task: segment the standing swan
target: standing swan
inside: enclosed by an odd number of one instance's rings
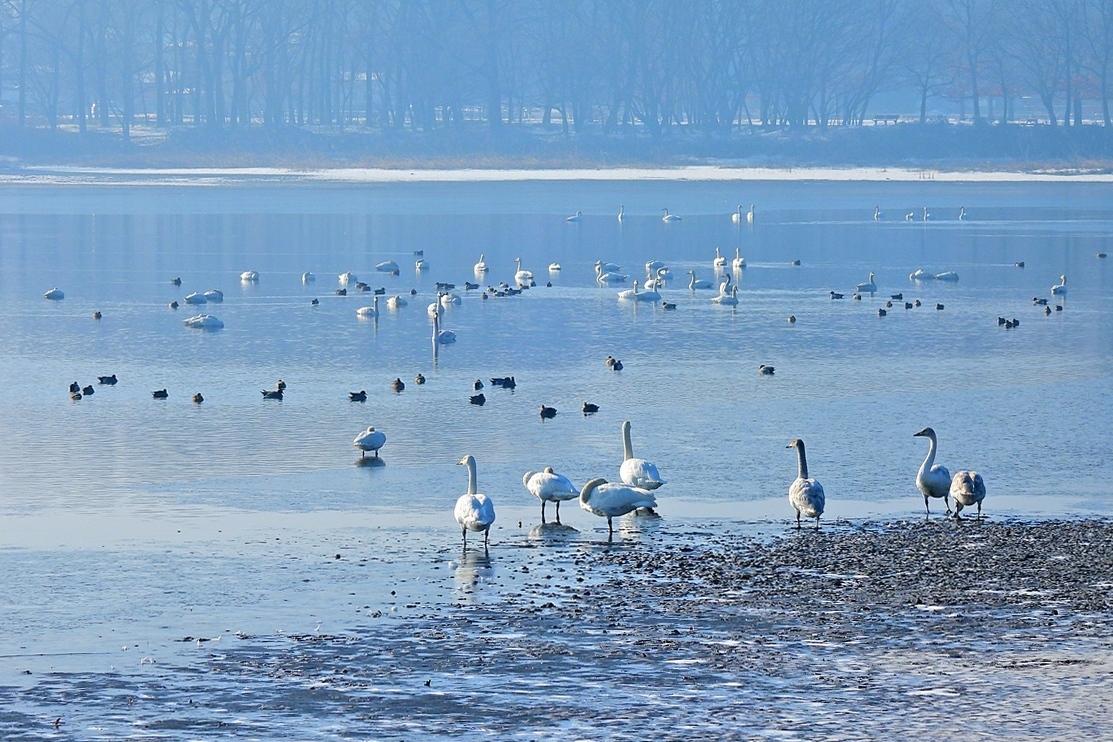
[[[655,490],[666,483],[661,478],[655,465],[643,459],[634,457],[632,452],[631,437],[631,421],[624,421],[621,428],[622,432],[624,451],[624,459],[620,467],[620,478],[622,483],[647,490]]]
[[[361,449],[361,459],[364,457],[366,452],[370,451],[374,452],[377,459],[379,450],[385,444],[386,440],[385,434],[371,426],[353,440],[353,445]]]
[[[576,499],[580,493],[566,476],[555,473],[552,467],[548,466],[541,472],[527,471],[523,476],[523,485],[530,493],[542,502],[541,522],[545,524],[545,507],[548,502],[552,501],[556,503],[556,522],[560,524],[559,509],[561,501]]]
[[[516,258],[517,269],[515,275],[515,281],[520,286],[532,284],[534,278],[532,272],[527,270],[523,270],[521,266],[521,257]]]
[[[914,437],[927,437],[929,441],[929,447],[927,455],[916,476],[915,483],[924,498],[926,510],[930,516],[929,497],[942,498],[948,515],[951,511],[948,500],[948,495],[951,482],[951,475],[946,467],[934,463],[937,450],[937,436],[932,427],[927,427],[914,434]]]
[[[961,470],[956,473],[951,483],[949,493],[955,504],[955,518],[961,518],[960,514],[963,507],[977,505],[977,518],[981,518],[981,505],[986,493],[984,482],[980,474],[974,471]]]
[[[579,496],[580,505],[583,510],[608,519],[609,534],[613,536],[613,517],[624,515],[640,508],[654,508],[657,504],[653,493],[637,487],[609,483],[603,478],[595,478],[585,484]]]
[[[459,497],[454,508],[454,516],[457,522],[461,525],[464,545],[466,550],[466,535],[469,530],[484,533],[484,547],[486,551],[489,539],[489,529],[495,520],[495,513],[492,501],[485,495],[477,492],[476,462],[473,456],[467,455],[456,464],[466,466],[468,470],[468,487],[466,493]]]
[[[808,470],[806,460],[804,442],[800,439],[794,439],[786,448],[796,448],[798,455],[798,476],[789,487],[789,499],[796,512],[797,525],[800,529],[801,517],[816,518],[816,528],[819,529],[819,520],[824,510],[825,502],[825,497],[822,485],[814,479],[808,477]]]
[[[1061,275],[1059,284],[1052,287],[1051,290],[1052,295],[1063,295],[1067,294],[1067,288],[1065,285],[1065,275]]]

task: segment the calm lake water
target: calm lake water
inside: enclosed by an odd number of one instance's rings
[[[162,709],[138,721],[120,709],[121,698],[157,686],[171,705],[232,692],[237,683],[192,679],[211,670],[209,649],[181,639],[360,631],[377,611],[390,617],[455,605],[497,604],[522,560],[559,561],[562,553],[605,542],[605,522],[568,503],[562,514],[572,543],[532,544],[540,510],[521,484],[522,472],[551,465],[580,485],[597,475],[617,480],[623,419],[632,421],[634,453],[655,462],[668,483],[659,493],[661,521],[628,520],[614,540],[630,544],[666,540],[695,527],[777,534],[793,516],[785,494],[797,468],[791,438],[806,440],[811,471],[827,491],[826,521],[869,516],[922,519],[923,502],[912,483],[927,444],[911,434],[929,424],[938,431],[942,464],[983,473],[988,517],[1104,515],[1113,471],[1113,276],[1096,253],[1112,251],[1113,185],[1099,184],[576,182],[328,184],[232,178],[195,184],[0,185],[0,578],[0,725],[12,736],[55,733],[41,721],[63,715],[79,738],[139,737],[189,739],[213,733]],[[499,514],[487,563],[461,562],[452,505],[467,483],[459,459],[470,452]],[[235,710],[261,737],[341,738],[342,699],[304,712],[312,720],[277,724],[300,700],[271,698],[284,712]],[[647,260],[663,260],[674,276],[662,293],[677,309],[618,301],[619,286],[599,287],[592,266],[601,258],[640,278]],[[714,305],[711,290],[689,291],[685,270],[711,280],[716,246],[725,257],[745,256],[736,309]],[[462,289],[481,253],[491,270],[479,283],[512,282],[517,256],[538,282],[519,296],[487,299]],[[459,339],[434,355],[427,312],[437,281],[454,282],[463,302],[446,310],[444,323]],[[345,270],[410,304],[367,321],[355,313],[372,295],[334,293]],[[201,309],[226,323],[215,332],[185,328],[187,293],[222,289],[225,301]],[[362,466],[351,439],[369,424],[387,433],[380,465]],[[488,387],[483,408],[468,404],[474,379],[514,375],[514,392]],[[917,269],[958,272],[959,282],[910,282]],[[735,207],[756,203],[755,225],[731,223]],[[854,302],[850,296],[872,271],[879,291]],[[923,306],[877,312],[894,293]],[[95,385],[95,395],[71,402],[69,382]],[[281,402],[261,399],[280,377],[289,385]],[[366,734],[414,734],[382,723],[363,727]],[[401,264],[399,277],[374,271],[386,259]],[[1066,307],[1045,316],[1034,295]],[[1050,296],[1060,274],[1067,276],[1068,296]],[[423,250],[429,271],[414,270],[415,250]],[[1022,321],[1013,331],[998,326],[998,315]],[[551,421],[537,415],[542,403],[560,410]],[[96,377],[115,373],[118,386],[96,386]],[[599,735],[589,724],[556,733]],[[608,354],[624,361],[618,374],[604,366]],[[42,298],[54,286],[66,292],[62,302]],[[594,416],[579,414],[584,400],[601,406]],[[905,222],[926,206],[934,220]],[[258,283],[240,282],[245,270],[259,271]],[[662,223],[663,207],[684,220]],[[366,404],[347,400],[366,389]]]

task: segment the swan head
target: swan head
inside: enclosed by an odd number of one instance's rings
[[[791,441],[785,448],[795,448],[799,450],[804,449],[804,444],[802,439],[796,438]]]
[[[474,466],[475,460],[473,456],[469,454],[470,455],[465,455],[462,459],[457,462],[457,465]]]
[[[1065,283],[1065,275],[1061,275],[1060,277],[1060,281],[1063,283]]]
[[[936,434],[933,428],[929,427],[925,427],[925,428],[918,432],[914,434],[913,433],[914,437],[927,437],[932,439],[936,438]]]
[[[543,471],[544,473],[549,474],[555,474],[554,470],[552,466],[546,466]]]

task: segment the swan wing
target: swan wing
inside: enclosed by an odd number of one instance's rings
[[[492,501],[483,494],[472,495],[466,494],[459,497],[454,508],[454,515],[457,522],[463,527],[473,531],[482,531],[488,529],[495,519],[494,507]]]
[[[798,477],[791,485],[789,491],[789,499],[794,508],[807,518],[817,518],[823,513],[825,505],[825,495],[822,485],[814,479],[803,479]]]
[[[581,505],[585,510],[604,517],[613,517],[628,513],[639,508],[653,508],[657,505],[654,494],[644,489],[615,483],[605,483],[598,486],[591,494],[590,498],[585,502],[581,497]]]
[[[625,459],[620,467],[620,480],[627,485],[647,490],[654,490],[666,483],[661,478],[655,465],[643,459],[637,458]]]

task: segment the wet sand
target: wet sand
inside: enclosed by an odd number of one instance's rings
[[[142,668],[144,672],[41,677],[23,690],[5,689],[0,728],[8,739],[38,739],[56,712],[82,738],[108,738],[119,731],[179,740],[215,734],[306,739],[453,737],[551,739],[735,738],[879,739],[906,736],[964,739],[983,736],[1037,739],[1108,735],[1113,666],[1110,587],[1113,563],[1113,524],[1100,520],[960,522],[934,517],[930,520],[826,522],[819,531],[749,524],[746,536],[732,523],[682,524],[627,518],[612,544],[601,534],[549,527],[500,537],[489,553],[443,549],[428,554],[429,581],[451,582],[441,599],[415,601],[386,611],[365,605],[331,623],[352,628],[295,635],[225,636],[218,644],[182,637],[192,659]]]

